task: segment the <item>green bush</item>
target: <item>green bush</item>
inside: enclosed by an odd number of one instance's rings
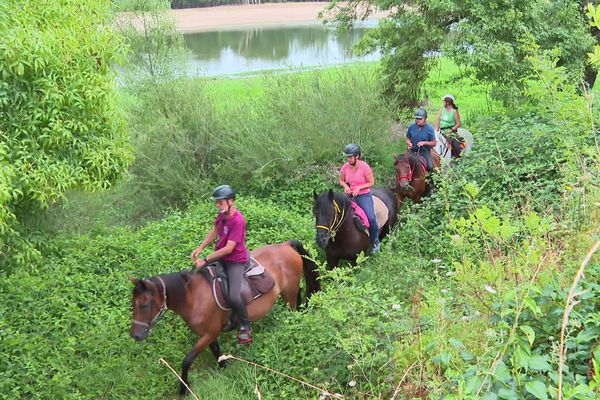
[[[131,150],[125,133],[123,116],[117,108],[114,74],[112,65],[122,60],[123,48],[122,39],[108,27],[110,15],[107,2],[91,1],[84,6],[72,2],[57,0],[45,2],[11,0],[0,3],[0,35],[4,38],[0,44],[0,167],[0,268],[4,270],[31,262],[37,253],[37,224],[41,215],[39,211],[46,208],[62,196],[66,189],[100,190],[108,188],[124,173],[131,158]]]

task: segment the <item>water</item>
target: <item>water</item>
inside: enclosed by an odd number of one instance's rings
[[[361,57],[353,53],[352,48],[368,28],[377,25],[376,19],[361,23],[349,32],[338,34],[317,21],[308,23],[245,28],[188,34],[184,35],[186,45],[192,52],[190,70],[195,74],[201,74],[206,76],[231,75],[246,73],[254,73],[263,70],[309,68],[328,66],[360,61],[379,60],[380,54],[376,53]]]

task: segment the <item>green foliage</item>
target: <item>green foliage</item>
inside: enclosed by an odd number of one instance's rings
[[[123,117],[116,107],[114,74],[110,66],[120,61],[123,48],[120,38],[107,26],[110,14],[105,1],[91,1],[84,6],[66,1],[57,0],[41,3],[33,1],[4,1],[0,6],[0,33],[3,39],[0,45],[0,162],[2,169],[0,177],[0,229],[2,233],[0,244],[0,264],[4,267],[26,264],[36,255],[35,244],[31,236],[40,210],[47,207],[62,196],[66,189],[77,188],[88,190],[106,189],[124,172],[131,156],[123,125]]]
[[[366,3],[368,8],[375,6],[390,13],[388,17],[381,20],[379,26],[368,33],[359,46],[364,51],[371,52],[379,48],[382,52],[383,90],[398,106],[411,106],[420,100],[422,83],[435,63],[432,52],[442,51],[465,68],[465,72],[479,80],[493,85],[496,96],[508,104],[516,104],[520,98],[523,88],[522,79],[530,74],[532,67],[528,62],[528,57],[536,54],[538,47],[542,50],[557,50],[559,60],[568,72],[569,84],[579,83],[585,68],[585,55],[594,41],[585,25],[579,1],[533,1],[513,0],[501,2],[491,1],[468,2],[443,0],[435,1],[385,1],[373,0]],[[348,24],[358,17],[364,18],[368,13],[358,13],[357,9],[365,10],[365,1],[352,1],[348,4],[338,8],[334,20],[340,24]],[[338,3],[334,2],[330,8],[335,10]]]
[[[224,122],[218,154],[220,161],[215,175],[221,180],[232,182],[239,186],[244,186],[251,182],[262,190],[271,190],[285,184],[291,184],[314,171],[316,165],[329,165],[332,161],[337,169],[343,161],[340,150],[347,144],[353,142],[360,144],[366,158],[371,164],[388,159],[389,155],[380,151],[391,141],[388,135],[391,112],[379,97],[375,88],[376,82],[370,69],[356,68],[346,68],[339,70],[310,72],[302,74],[264,76],[264,92],[245,101],[232,105],[220,113],[219,119]],[[329,173],[335,173],[332,167]]]
[[[588,11],[587,15],[590,20],[589,24],[597,29],[600,29],[600,7],[596,6],[595,8],[592,3],[588,3]],[[589,60],[591,64],[595,66],[596,68],[600,67],[600,45],[596,44],[594,47],[593,52],[588,53]]]

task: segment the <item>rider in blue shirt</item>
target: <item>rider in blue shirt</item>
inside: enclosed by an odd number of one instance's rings
[[[410,151],[417,153],[422,156],[426,162],[427,171],[433,171],[433,162],[431,153],[431,149],[436,145],[436,141],[434,128],[426,122],[427,116],[427,111],[421,107],[414,114],[415,122],[409,126],[406,136],[406,141]]]

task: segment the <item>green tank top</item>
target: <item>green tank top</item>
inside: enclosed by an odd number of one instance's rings
[[[456,125],[455,115],[455,111],[453,108],[451,111],[447,111],[445,107],[443,107],[441,116],[440,121],[440,130],[445,130],[451,128]]]

